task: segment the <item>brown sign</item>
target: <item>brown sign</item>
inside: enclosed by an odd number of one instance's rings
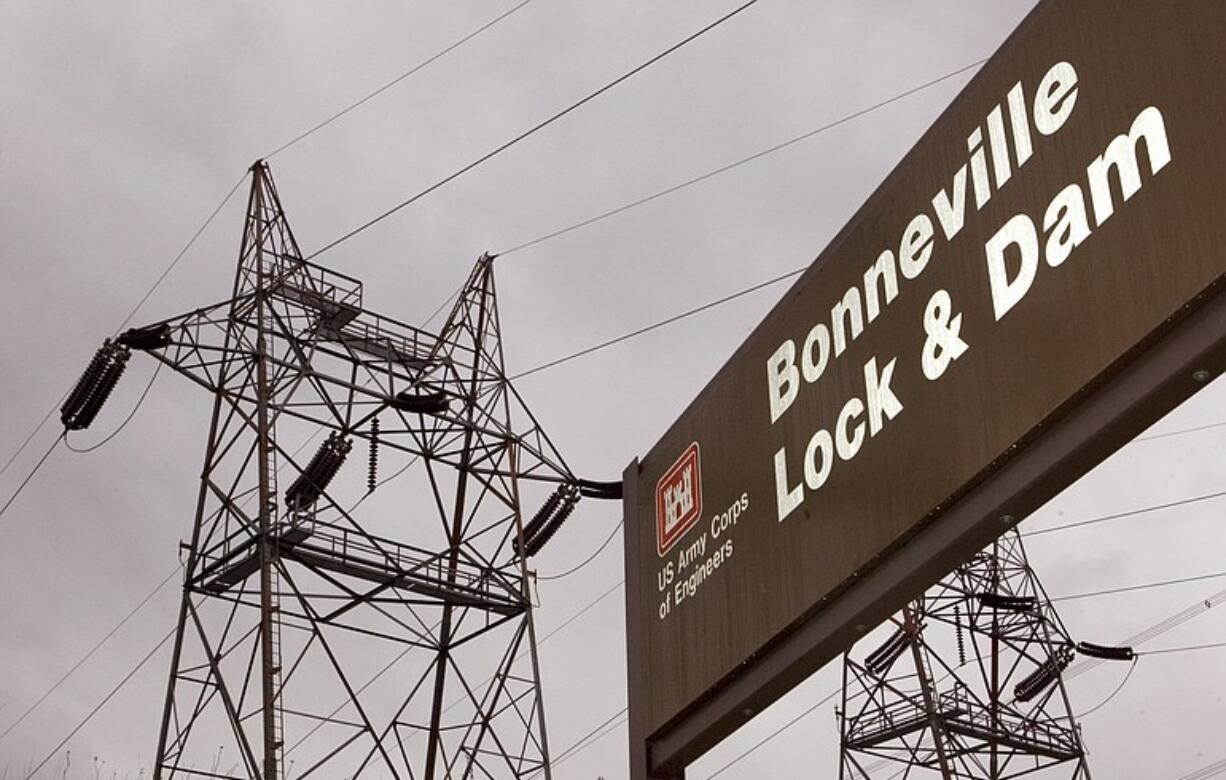
[[[1168,4],[1053,0],[1040,3],[649,453],[626,471],[627,583],[633,777],[680,777],[685,764],[839,651],[853,638],[1081,474],[1222,369],[1226,322],[1221,291],[1226,271],[1226,4],[1213,0]]]

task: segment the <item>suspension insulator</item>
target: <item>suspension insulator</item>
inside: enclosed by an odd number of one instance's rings
[[[377,417],[371,418],[369,445],[369,460],[367,486],[368,486],[368,492],[373,492],[376,488],[378,484],[378,447],[379,421]]]
[[[352,441],[334,432],[327,439],[287,490],[285,496],[287,506],[293,511],[302,511],[312,506],[320,497],[339,470],[352,446]]]
[[[61,407],[61,421],[67,430],[82,430],[88,428],[114,389],[125,369],[131,352],[125,347],[107,339],[95,354]]]
[[[556,511],[561,502],[571,488],[565,484],[560,484],[546,500],[523,529],[523,538],[528,539],[535,536]]]
[[[1013,612],[1030,612],[1036,607],[1036,599],[1032,596],[1015,596],[989,592],[977,594],[978,599],[983,606],[994,609]]]
[[[1074,656],[1071,648],[1062,648],[1050,657],[1033,672],[1016,685],[1014,689],[1015,698],[1020,702],[1027,702],[1031,700],[1056,681],[1061,673],[1069,664]]]
[[[878,676],[888,670],[907,648],[910,644],[912,637],[900,627],[879,647],[865,658],[865,666],[871,674]]]
[[[396,410],[408,413],[423,414],[440,414],[448,411],[448,397],[442,390],[425,393],[417,393],[410,391],[403,391],[397,394],[389,401],[389,405]]]
[[[956,604],[954,607],[954,617],[956,632],[956,638],[959,666],[966,665],[966,657],[964,628],[961,622],[960,615],[960,609]]]
[[[573,512],[581,497],[577,486],[573,484],[562,484],[556,490],[545,502],[533,518],[524,528],[522,549],[518,539],[514,542],[515,551],[525,557],[535,555],[553,536]]]
[[[1132,661],[1135,657],[1135,652],[1131,647],[1105,646],[1083,641],[1077,644],[1076,649],[1078,653],[1091,657],[1104,660]]]
[[[171,328],[169,324],[164,323],[129,329],[119,336],[117,340],[119,344],[129,348],[144,351],[159,349],[169,345],[171,341]]]
[[[560,507],[549,523],[544,526],[537,535],[525,541],[525,547],[528,556],[535,556],[551,539],[573,512],[580,498],[578,491],[572,491],[563,501]]]

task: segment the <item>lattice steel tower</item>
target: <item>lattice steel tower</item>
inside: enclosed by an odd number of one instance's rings
[[[1075,647],[1027,562],[1020,536],[1014,529],[953,572],[887,622],[891,634],[859,661],[854,648],[844,656],[844,683],[839,719],[841,734],[840,780],[863,780],[879,777],[1000,780],[1027,775],[1090,780],[1083,746],[1061,675],[1075,654]],[[1117,650],[1084,644],[1080,646],[1111,653]]]
[[[186,553],[183,595],[157,750],[155,777],[502,778],[550,777],[526,557],[541,549],[582,496],[616,498],[621,487],[576,479],[509,382],[504,367],[491,256],[480,257],[439,334],[430,333],[365,310],[360,281],[303,261],[265,164],[255,163],[233,294],[229,300],[123,334],[116,348],[144,350],[213,393],[213,405],[195,518]],[[359,439],[368,447],[369,469],[345,460]],[[529,522],[520,510],[540,506]]]

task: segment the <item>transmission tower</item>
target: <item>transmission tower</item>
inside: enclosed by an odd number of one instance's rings
[[[957,569],[888,621],[889,638],[858,661],[853,649],[844,655],[842,704],[839,713],[841,743],[839,780],[934,777],[997,780],[1035,774],[1048,778],[1091,779],[1085,752],[1061,674],[1079,649],[1105,657],[1131,657],[1130,649],[1074,645],[1029,565],[1017,530],[1012,530]]]
[[[511,385],[504,369],[492,256],[480,257],[439,334],[430,333],[366,310],[360,281],[303,260],[265,163],[256,162],[231,298],[130,332],[99,350],[101,370],[143,350],[211,392],[213,403],[194,521],[185,552],[183,593],[157,749],[155,777],[247,778],[523,778],[550,773],[527,559],[545,544],[583,496],[617,498],[621,485],[577,480]],[[345,463],[356,442],[366,445],[368,468]],[[94,398],[88,376],[82,378],[82,398]],[[540,507],[528,522],[523,509]]]

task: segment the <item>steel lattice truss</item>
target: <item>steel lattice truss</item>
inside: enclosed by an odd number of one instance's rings
[[[157,758],[157,777],[257,777],[524,778],[549,771],[526,563],[522,555],[523,507],[536,507],[556,488],[578,495],[574,476],[508,381],[504,367],[491,257],[479,259],[439,334],[433,334],[366,311],[359,281],[303,261],[265,165],[256,164],[232,298],[137,331],[149,353],[210,391],[214,403],[193,530],[187,549],[184,590]],[[359,462],[357,443],[368,449],[369,471]]]
[[[1086,780],[1091,776],[1060,673],[1074,654],[1074,646],[1027,561],[1019,534],[1013,530],[953,572],[885,624],[890,637],[857,661],[850,652],[844,658],[843,702],[840,711],[841,741],[840,780],[866,780],[871,777],[912,778],[926,777],[1002,779],[1034,774]]]

